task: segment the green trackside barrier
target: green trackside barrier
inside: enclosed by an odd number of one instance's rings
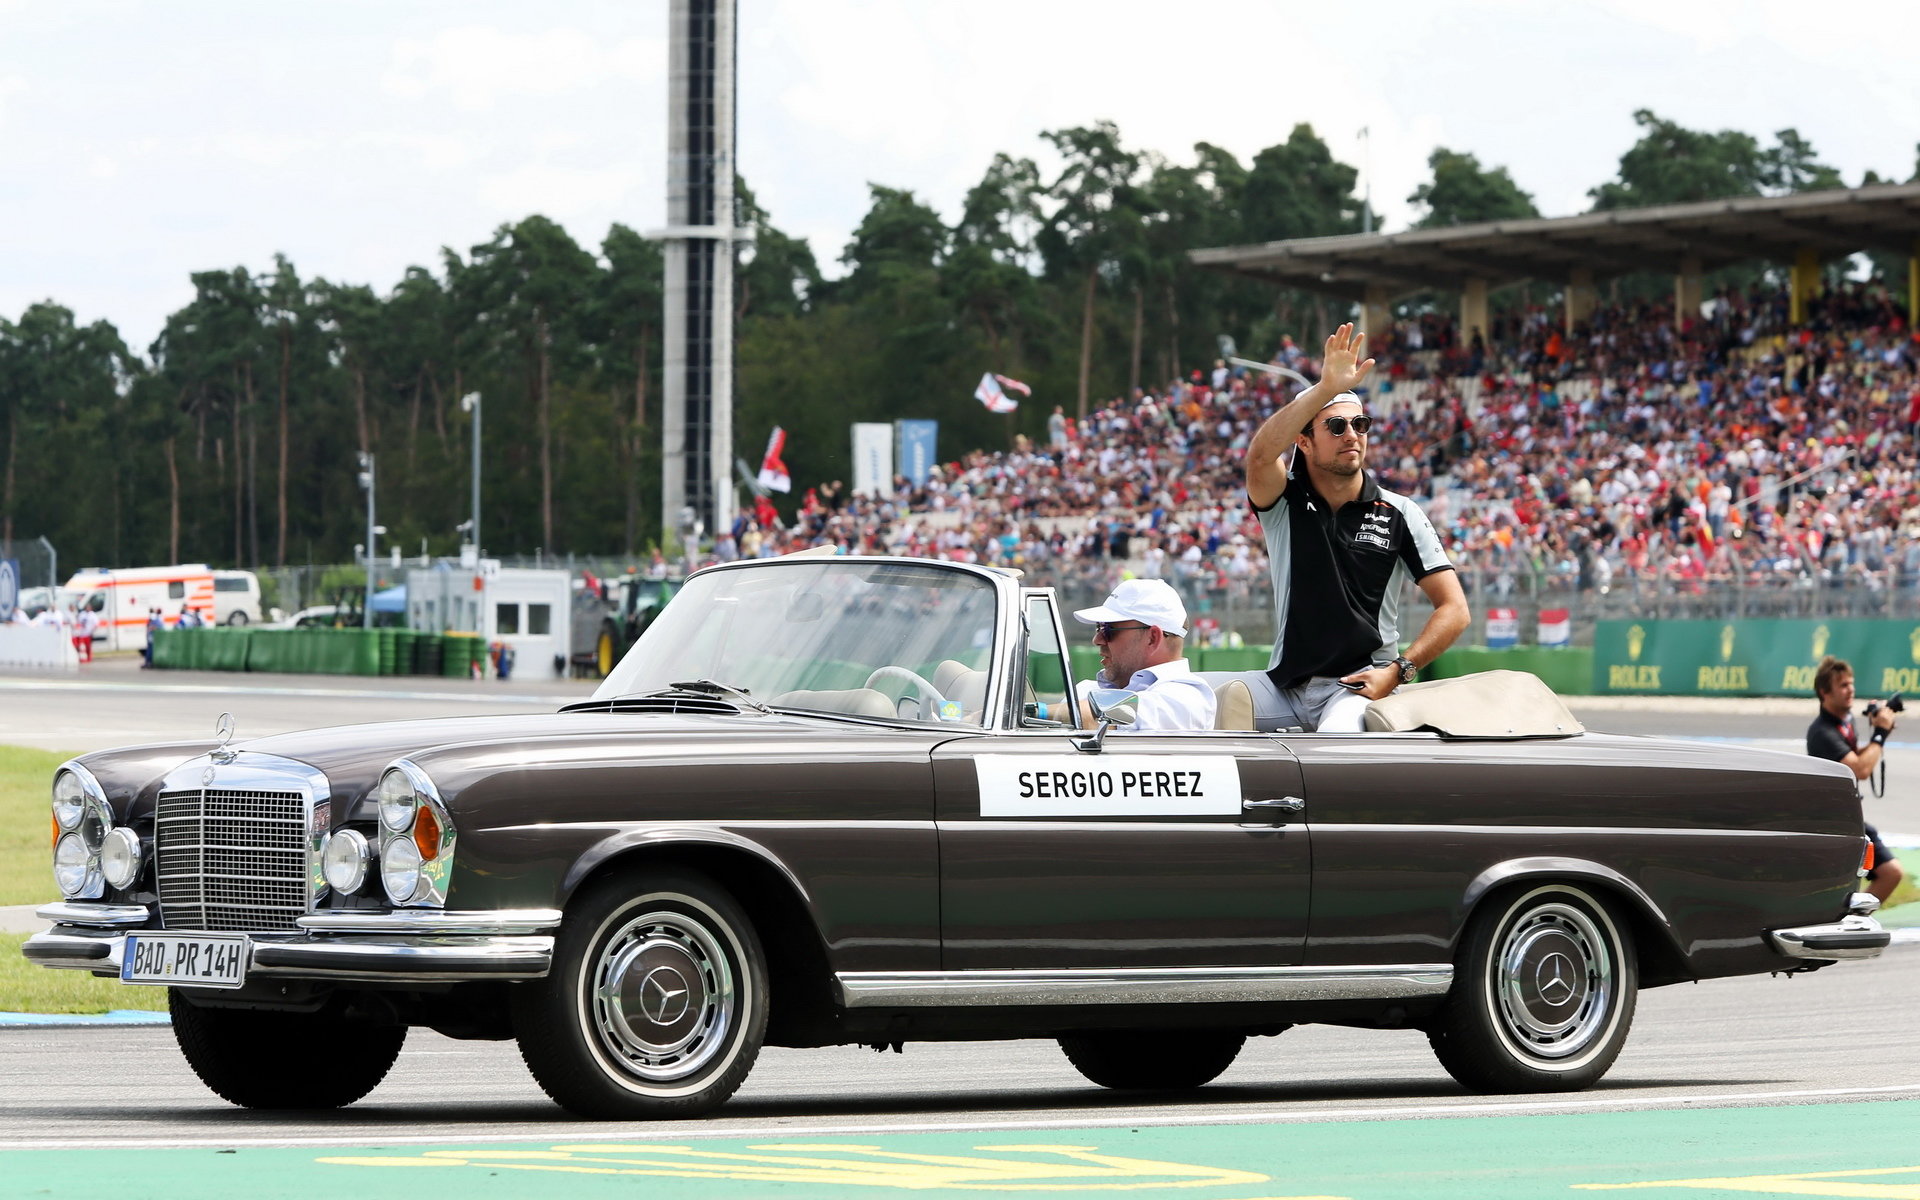
[[[1265,670],[1269,664],[1272,646],[1260,645],[1246,645],[1235,647],[1213,647],[1200,649],[1188,654],[1194,669],[1209,671],[1246,671]]]
[[[375,674],[390,676],[396,674],[398,647],[398,631],[391,628],[383,628],[370,631],[375,644]]]
[[[201,644],[200,669],[231,671],[246,671],[252,631],[240,628],[209,628],[195,631]]]
[[[1093,680],[1100,669],[1098,649],[1089,644],[1078,642],[1069,645],[1069,657],[1075,680]]]
[[[195,670],[245,670],[252,631],[219,627],[160,630],[152,634],[154,649],[153,663],[156,668]]]
[[[1499,648],[1454,645],[1420,672],[1422,680],[1442,679],[1497,669],[1523,671],[1537,676],[1556,693],[1563,696],[1588,694],[1593,674],[1593,651],[1586,647],[1519,647]]]
[[[1852,619],[1600,621],[1596,629],[1591,685],[1594,694],[1812,696],[1814,669],[1825,654],[1850,661],[1861,696],[1920,691],[1920,621]]]
[[[149,632],[149,636],[153,651],[151,661],[155,668],[176,669],[187,669],[189,649],[184,635],[192,631],[157,630]]]

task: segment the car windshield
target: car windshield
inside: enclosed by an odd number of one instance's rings
[[[673,690],[676,684],[699,681],[744,693],[754,702],[780,708],[948,723],[979,724],[994,630],[996,591],[991,581],[969,572],[922,563],[827,559],[712,571],[691,577],[594,695],[600,701]]]

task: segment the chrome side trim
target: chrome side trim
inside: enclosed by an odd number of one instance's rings
[[[565,914],[559,909],[543,909],[482,911],[414,910],[387,912],[326,911],[298,918],[295,925],[308,932],[326,934],[471,935],[489,934],[504,935],[529,934],[559,926]]]
[[[249,976],[264,976],[429,982],[533,979],[549,974],[555,938],[548,936],[509,937],[454,938],[443,941],[405,938],[379,939],[340,939],[321,942],[292,942],[254,941]]]
[[[1865,959],[1878,957],[1891,941],[1891,935],[1872,916],[1855,912],[1834,923],[1769,930],[1768,936],[1777,952],[1791,958],[1826,961]]]
[[[39,907],[35,914],[38,918],[59,925],[69,925],[96,928],[110,928],[122,926],[143,926],[148,922],[150,914],[148,906],[133,904],[121,904],[58,902]]]
[[[946,972],[843,972],[835,974],[844,1007],[954,1007],[1233,1002],[1283,1002],[1412,998],[1445,993],[1454,973],[1450,963],[1339,967],[1322,966],[1044,970],[993,970]]]

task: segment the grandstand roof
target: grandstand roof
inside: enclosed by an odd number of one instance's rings
[[[1334,236],[1195,250],[1189,256],[1199,265],[1359,302],[1374,284],[1395,295],[1427,289],[1458,290],[1469,280],[1485,280],[1491,288],[1535,278],[1565,282],[1576,268],[1590,269],[1596,280],[1638,271],[1676,272],[1683,258],[1698,259],[1704,271],[1753,258],[1792,262],[1798,249],[1811,246],[1826,260],[1873,248],[1911,256],[1920,233],[1920,182],[1609,211],[1568,217],[1502,221],[1391,233]]]

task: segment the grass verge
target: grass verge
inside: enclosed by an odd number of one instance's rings
[[[51,871],[49,791],[55,767],[73,755],[19,747],[0,746],[0,906],[46,903],[59,899]]]
[[[117,1009],[166,1009],[166,988],[129,987],[114,981],[97,979],[84,971],[50,970],[27,961],[19,952],[27,934],[0,934],[0,1011],[63,1014],[95,1014]]]

